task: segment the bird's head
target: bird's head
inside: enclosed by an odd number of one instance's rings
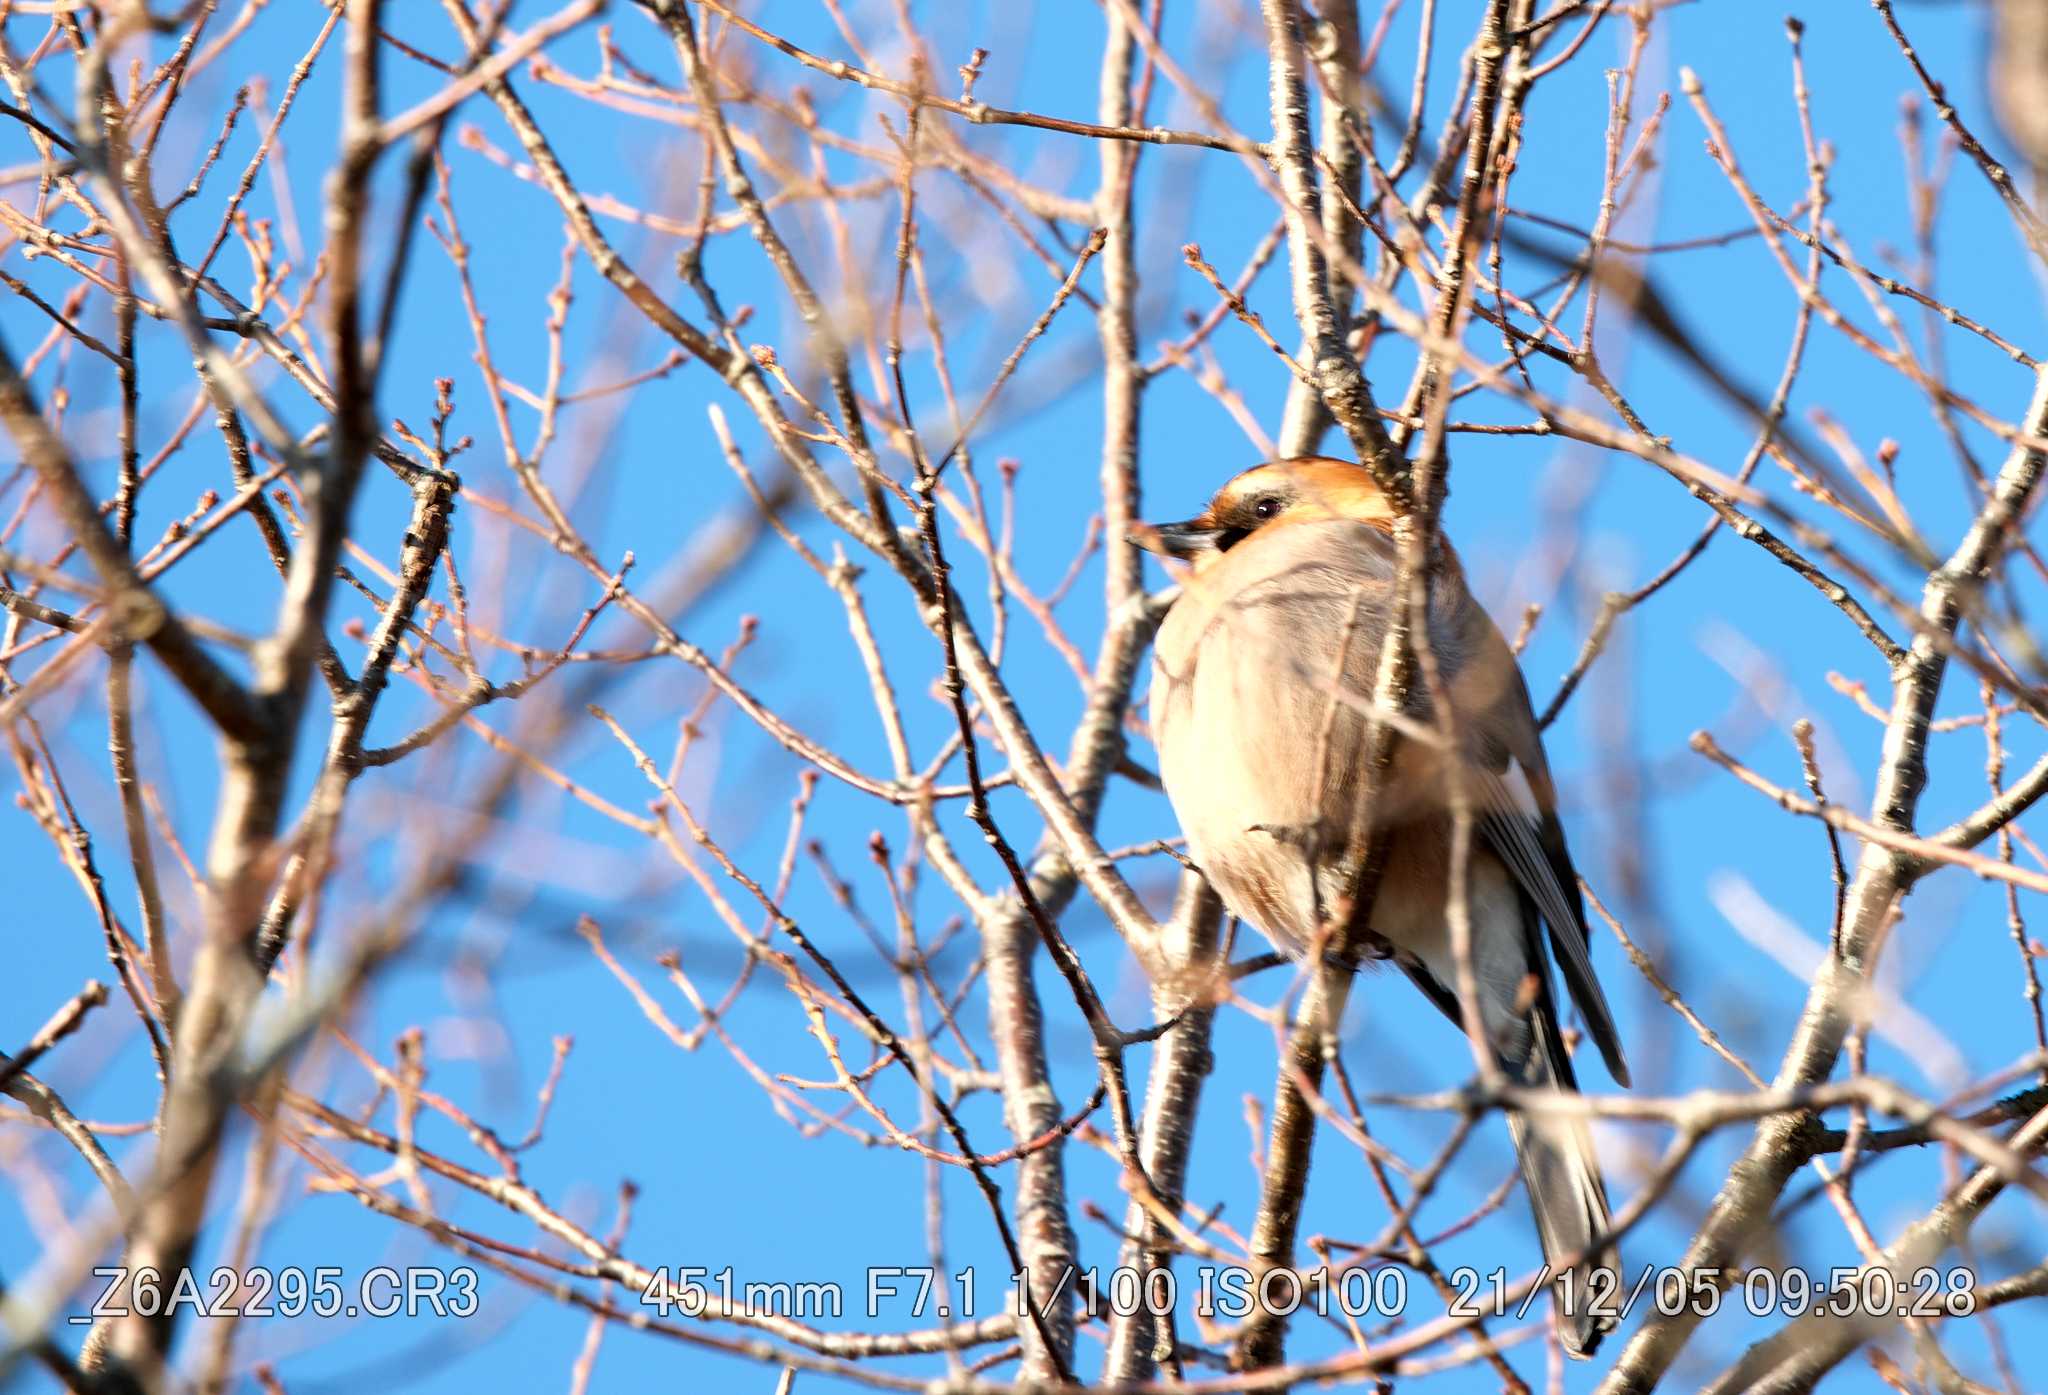
[[[1304,522],[1343,519],[1391,532],[1395,515],[1393,507],[1370,473],[1359,464],[1327,457],[1301,457],[1264,463],[1242,472],[1221,487],[1201,513],[1184,522],[1134,525],[1126,539],[1138,547],[1190,563],[1197,574],[1252,534]]]

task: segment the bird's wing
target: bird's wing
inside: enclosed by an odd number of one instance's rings
[[[1614,1021],[1590,959],[1588,934],[1567,853],[1555,857],[1540,838],[1545,822],[1555,826],[1555,815],[1545,818],[1524,809],[1501,774],[1491,770],[1480,770],[1481,808],[1477,825],[1484,841],[1509,869],[1549,927],[1549,939],[1571,996],[1614,1079],[1626,1087],[1630,1076]],[[1559,875],[1570,878],[1575,892],[1567,896]]]
[[[1478,828],[1487,846],[1508,867],[1549,928],[1549,940],[1571,996],[1615,1081],[1627,1087],[1630,1075],[1613,1017],[1590,960],[1590,936],[1576,874],[1556,811],[1556,795],[1525,683],[1504,638],[1476,602],[1468,602],[1469,610],[1457,627],[1463,631],[1464,667],[1453,686],[1479,787]]]

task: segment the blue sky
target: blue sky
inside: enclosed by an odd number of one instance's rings
[[[924,1264],[923,1165],[831,1133],[801,1138],[716,1041],[684,1053],[655,1030],[572,930],[579,915],[604,926],[607,942],[683,1026],[695,1020],[654,961],[669,949],[708,996],[723,992],[741,957],[702,898],[651,845],[530,780],[461,889],[421,929],[349,1026],[383,1060],[401,1031],[422,1028],[433,1088],[516,1139],[530,1121],[553,1038],[576,1042],[526,1181],[566,1214],[601,1235],[622,1181],[638,1187],[624,1251],[649,1266],[733,1267],[738,1282],[835,1282],[850,1296],[848,1329],[875,1268]],[[1784,960],[1825,941],[1833,896],[1819,827],[1794,822],[1684,749],[1704,729],[1773,779],[1796,784],[1799,760],[1787,732],[1798,717],[1815,722],[1828,794],[1866,806],[1881,729],[1828,684],[1839,671],[1883,703],[1886,673],[1839,613],[1760,551],[1723,535],[1691,570],[1617,628],[1613,646],[1548,737],[1584,872],[1697,1010],[1768,1077],[1805,996]],[[1539,708],[1556,689],[1608,589],[1633,587],[1661,568],[1705,521],[1679,485],[1635,459],[1553,439],[1461,436],[1446,519],[1482,597],[1511,633],[1525,604],[1546,608],[1523,662]],[[1623,214],[1617,235],[1667,242],[1741,229],[1747,214],[1706,150],[1677,80],[1684,64],[1699,76],[1759,194],[1782,212],[1801,197],[1805,175],[1780,8],[1746,3],[1680,6],[1661,17],[1640,74],[1639,122],[1670,91],[1652,185]],[[750,459],[767,458],[743,408],[702,367],[566,411],[550,465],[600,556],[634,551],[644,595],[666,558],[741,500],[705,418],[722,402]],[[1936,1097],[2034,1046],[2001,892],[1947,873],[1909,902],[1880,977],[1933,1034],[1878,1037],[1870,1069]],[[486,1277],[477,1316],[464,1320],[267,1324],[242,1336],[293,1391],[566,1387],[584,1318]],[[1063,576],[1100,498],[1096,335],[1083,306],[1069,305],[972,443],[985,485],[1016,460],[1017,568],[1040,592]],[[691,640],[715,652],[759,617],[740,678],[790,720],[859,767],[886,769],[886,753],[836,601],[786,549],[770,542],[682,620]],[[1811,5],[1805,23],[1814,118],[1833,147],[1830,217],[1865,263],[1895,272],[1914,252],[1895,126],[1914,79],[1868,6]],[[470,125],[501,151],[517,149],[496,111],[473,100],[447,144],[463,227],[502,371],[536,386],[546,374],[545,299],[561,269],[561,220],[548,197],[455,138]],[[1194,150],[1147,150],[1138,187],[1143,352],[1213,302],[1179,248],[1195,241],[1227,278],[1272,217],[1235,157]],[[978,95],[995,104],[1091,116],[1102,15],[1094,4],[913,6],[941,68],[990,49]],[[0,823],[18,947],[0,999],[0,1042],[24,1041],[88,977],[110,978],[101,939],[75,883],[35,824],[10,801]],[[1956,468],[1923,396],[1816,325],[1794,403],[1842,422],[1863,451],[1899,442],[1899,480],[1924,535],[1950,546],[1966,516]],[[475,737],[379,771],[357,785],[345,864],[320,928],[329,951],[387,899],[409,864],[406,842],[460,825],[461,791],[494,765]],[[457,465],[471,488],[516,498],[446,258],[422,238],[404,296],[378,414],[421,428],[436,375],[454,378],[452,433],[478,441]],[[1656,271],[1692,333],[1765,397],[1780,371],[1796,302],[1754,238],[1656,258]],[[583,189],[686,220],[696,205],[696,145],[687,133],[520,81]],[[1510,202],[1585,227],[1597,211],[1606,91],[1626,30],[1611,22],[1568,71],[1538,86]],[[1939,289],[1954,304],[2030,349],[2043,343],[2039,274],[1986,184],[1966,162],[1946,184],[1937,222]],[[926,231],[953,364],[967,402],[1043,307],[1051,274],[983,228],[974,243]],[[727,706],[714,705],[685,791],[758,875],[773,874],[796,784],[793,762]],[[551,646],[596,589],[589,579],[473,502],[457,512],[457,551],[483,613],[522,639]],[[1215,399],[1170,373],[1146,396],[1141,455],[1148,516],[1178,518],[1257,454]],[[1256,1200],[1245,1100],[1268,1100],[1273,1036],[1254,1019],[1226,1012],[1188,1195],[1247,1227]],[[1751,429],[1611,305],[1598,342],[1602,359],[1654,430],[1722,469],[1738,464]],[[1362,1089],[1431,1090],[1457,1082],[1465,1047],[1395,975],[1370,977],[1353,997],[1345,1061]],[[455,1263],[417,1235],[289,1174],[286,1215],[264,1235],[265,1266]],[[56,1138],[16,1125],[0,1129],[0,1156],[29,1184],[0,1201],[0,1271],[11,1283],[100,1199],[91,1178]],[[202,75],[165,139],[165,185],[185,179],[239,82],[262,76],[273,95],[317,28],[317,11],[295,0],[265,8],[225,63]],[[135,1121],[155,1097],[148,1055],[117,998],[38,1069],[83,1118]],[[160,672],[142,665],[142,763],[188,848],[202,848],[215,788],[206,729]],[[1737,1086],[1603,937],[1595,955],[1619,1011],[1641,1091]],[[96,680],[61,689],[37,710],[132,925]],[[566,340],[569,381],[601,385],[659,364],[664,345],[580,259]],[[1264,75],[1246,21],[1168,3],[1167,44],[1256,136],[1264,132]],[[231,531],[165,582],[168,596],[239,630],[273,614],[276,593],[251,529]],[[594,1390],[678,1378],[691,1388],[769,1389],[774,1373],[617,1326],[596,1356]],[[922,761],[951,729],[928,691],[937,651],[893,582],[874,568],[863,585]],[[889,923],[865,839],[902,849],[901,815],[828,780],[806,823],[876,923]],[[1987,21],[1978,5],[1909,5],[1899,11],[1967,122],[1993,133],[1977,91]],[[286,129],[284,167],[308,238],[318,231],[318,192],[338,123],[338,50],[318,64]],[[798,357],[801,329],[756,248],[737,234],[713,239],[706,266],[729,306],[754,307],[745,335]],[[876,1002],[898,1007],[895,987],[814,866],[801,856],[786,907]],[[770,1072],[829,1073],[789,996],[763,978],[739,999],[728,1029]],[[1357,1155],[1324,1137],[1302,1233],[1363,1239],[1385,1222],[1384,1207]],[[1004,675],[1054,751],[1079,711],[1082,692],[1059,656],[1015,615]],[[651,750],[664,753],[702,680],[676,662],[622,673],[604,703]],[[1085,197],[1095,182],[1094,150],[1072,138],[999,127],[962,137],[1037,182]],[[1670,1263],[1744,1136],[1717,1137],[1682,1174],[1670,1205],[1629,1244],[1630,1269]],[[977,1312],[1001,1303],[1004,1264],[985,1209],[963,1176],[946,1179],[946,1262],[977,1273]],[[1120,1024],[1149,1014],[1145,983],[1103,916],[1083,897],[1064,923]],[[1935,1152],[1900,1154],[1858,1185],[1881,1238],[1925,1211],[1948,1164]],[[1286,371],[1239,325],[1211,341],[1231,384],[1269,432],[1277,429]],[[227,472],[204,429],[167,465],[136,534],[150,540]],[[1056,1085],[1064,1108],[1085,1098],[1094,1074],[1085,1024],[1052,973],[1041,974]],[[111,386],[88,360],[64,368],[74,441],[98,483],[110,480]],[[582,722],[560,761],[587,789],[639,810],[648,790],[602,727]],[[1505,1128],[1492,1121],[1423,1215],[1437,1229],[1454,1222],[1508,1175]],[[1962,335],[1943,340],[1958,387],[1996,415],[2021,410],[2026,370]],[[1981,735],[1939,735],[1923,825],[1936,826],[1980,801]],[[2004,1198],[1979,1225],[1977,1261],[1989,1278],[2036,1261],[2043,1232],[2031,1202]],[[1122,1214],[1114,1165],[1099,1149],[1068,1149],[1085,1260],[1113,1264],[1116,1241],[1080,1201]],[[1442,1264],[1533,1266],[1535,1241],[1519,1201],[1442,1248]],[[1810,1270],[1855,1263],[1843,1226],[1823,1201],[1794,1209],[1778,1261]],[[192,388],[173,344],[157,338],[144,359],[145,448],[182,417]],[[852,206],[855,264],[871,297],[893,273],[894,198]],[[1107,847],[1170,835],[1164,799],[1119,782],[1103,816]],[[605,219],[620,248],[660,292],[691,305],[673,270],[677,238]],[[888,103],[811,74],[806,84],[832,128],[878,140]],[[1767,1329],[1724,1315],[1704,1331],[1673,1379],[1698,1384]],[[406,494],[373,476],[358,509],[357,538],[388,562]],[[344,1108],[369,1099],[355,1062],[323,1046],[298,1086]],[[827,19],[793,0],[753,11],[761,22],[831,56],[850,56]],[[1468,2],[1441,6],[1444,26],[1426,131],[1440,126],[1465,30]],[[1084,653],[1102,630],[1100,562],[1076,582],[1060,623]],[[1427,1157],[1449,1121],[1375,1109],[1376,1134],[1412,1158]],[[634,6],[607,15],[634,60],[667,83],[674,59]],[[1654,1130],[1610,1131],[1610,1178],[1623,1196],[1664,1140]],[[534,1238],[517,1217],[449,1190],[436,1193],[456,1221],[523,1245]],[[220,184],[253,150],[252,122],[241,127],[189,223],[173,223],[184,242],[209,234]],[[402,679],[374,721],[370,742],[394,741],[432,712]],[[396,31],[445,57],[456,45],[437,6],[393,7]],[[1397,13],[1385,52],[1389,86],[1405,91],[1414,52],[1414,5]],[[397,56],[387,62],[391,107],[431,93],[438,79]],[[829,266],[830,232],[814,216],[783,217],[800,257]],[[0,333],[18,355],[45,327],[18,299],[0,305]],[[925,868],[916,921],[929,940],[957,909]],[[920,186],[932,218],[963,217],[972,202],[937,173]],[[1825,525],[1893,585],[1912,577],[1837,520]],[[886,61],[901,60],[880,4],[848,7]],[[1411,362],[1390,335],[1368,368],[1395,397]],[[963,1109],[977,1147],[1010,1141],[985,1096]],[[1276,326],[1288,321],[1284,277],[1269,268],[1252,302]],[[1037,824],[1020,796],[994,802],[1008,836],[1029,845]],[[788,80],[782,60],[734,34],[726,42],[771,83]],[[1131,873],[1155,905],[1171,895],[1171,864],[1149,859]],[[912,400],[939,420],[936,378],[914,344]],[[1989,1379],[1981,1330],[1949,1330],[1951,1352]],[[216,1190],[216,1213],[231,1212],[241,1182],[242,1133]],[[2016,1352],[2048,1335],[2023,1310],[1999,1323]],[[486,1165],[444,1120],[422,1135],[441,1152]],[[595,69],[588,32],[550,50],[573,73]],[[274,402],[309,426],[312,407],[287,381],[266,380]],[[1343,1336],[1302,1324],[1298,1355],[1342,1349]],[[1163,81],[1156,112],[1175,125],[1199,119]],[[1835,272],[1826,284],[1856,323],[1877,324]],[[642,642],[629,620],[607,615],[593,642]],[[1526,1381],[1546,1378],[1540,1342],[1509,1359]],[[954,983],[972,961],[965,936],[936,960]],[[1523,421],[1526,409],[1477,398],[1471,416]],[[1485,1369],[1435,1379],[1451,1390],[1492,1388]],[[984,575],[961,544],[963,594],[979,599]],[[1944,713],[1972,710],[1973,684],[1951,682]],[[194,900],[169,893],[188,955]],[[234,243],[222,277],[240,291],[250,276]],[[380,217],[395,207],[395,163],[379,178]],[[142,1167],[146,1146],[110,1138],[115,1157]],[[836,179],[869,168],[840,152],[825,157]],[[9,21],[10,44],[32,44],[39,20]],[[275,217],[276,190],[259,180],[252,210]],[[514,404],[514,435],[531,442],[535,415]],[[490,708],[485,721],[520,732],[521,712]],[[988,886],[1000,879],[955,817]],[[1838,1388],[1875,1385],[1853,1360]],[[1782,474],[1762,477],[1774,499],[1794,500]],[[799,529],[815,546],[832,535],[814,517]],[[896,1083],[880,1096],[904,1112],[913,1098]],[[338,594],[337,627],[366,603]],[[1564,1372],[1566,1389],[1590,1388],[1588,1372]]]

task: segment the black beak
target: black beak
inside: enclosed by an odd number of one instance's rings
[[[1148,551],[1185,560],[1216,549],[1224,530],[1205,527],[1192,521],[1164,524],[1137,524],[1126,534],[1126,541]]]

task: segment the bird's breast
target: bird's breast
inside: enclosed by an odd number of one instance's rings
[[[1328,622],[1325,587],[1311,590],[1264,584],[1237,589],[1218,604],[1198,595],[1175,606],[1162,629],[1155,652],[1152,716],[1163,781],[1195,860],[1232,910],[1285,943],[1305,942],[1326,909],[1318,899],[1316,869],[1342,850],[1348,813],[1355,799],[1360,722],[1342,700],[1331,698],[1343,676],[1335,662],[1340,624]]]

